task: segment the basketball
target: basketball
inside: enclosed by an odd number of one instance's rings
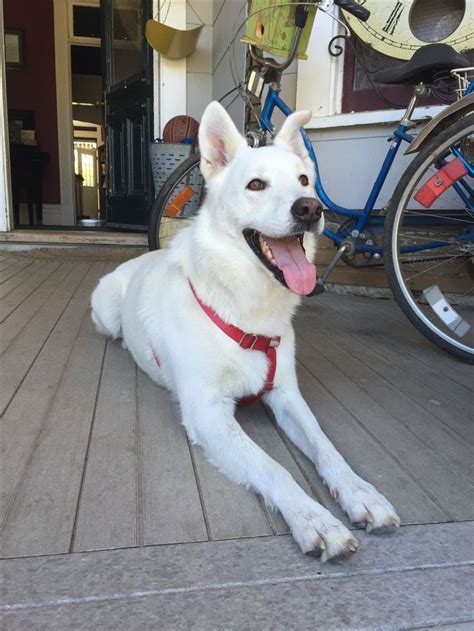
[[[195,140],[197,136],[199,124],[196,120],[189,116],[183,115],[179,115],[170,119],[165,126],[163,132],[163,139],[165,143],[180,143],[185,138],[191,138]]]

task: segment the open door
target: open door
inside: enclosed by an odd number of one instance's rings
[[[149,162],[149,143],[152,138],[152,51],[145,38],[145,23],[151,16],[151,0],[101,0],[104,39],[105,97],[106,169],[106,218],[108,226],[124,228],[146,229],[149,209],[152,201],[152,180]]]

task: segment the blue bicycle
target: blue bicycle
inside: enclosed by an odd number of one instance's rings
[[[446,45],[434,44],[419,48],[410,60],[392,68],[379,71],[373,77],[378,83],[413,85],[413,96],[397,128],[393,133],[389,149],[363,208],[350,209],[338,205],[327,194],[321,181],[316,154],[305,130],[300,130],[316,171],[316,192],[327,209],[325,235],[337,246],[337,252],[318,282],[316,293],[320,293],[336,264],[341,260],[349,266],[364,267],[384,264],[389,284],[395,298],[406,315],[419,331],[439,347],[467,363],[474,363],[474,83],[471,78],[473,71],[467,59]],[[199,167],[199,154],[194,154],[175,170],[158,193],[150,215],[149,234],[150,249],[165,247],[168,241],[197,211],[205,193]],[[306,18],[307,7],[298,4],[295,11],[295,35],[287,59],[281,63],[266,57],[257,49],[249,46],[253,62],[246,89],[245,99],[251,93],[259,97],[265,84],[268,89],[263,105],[257,113],[258,126],[246,133],[251,146],[263,146],[268,134],[274,135],[272,117],[276,108],[287,116],[293,112],[279,96],[282,71],[294,60]],[[417,125],[411,120],[418,100],[429,92],[436,78],[443,70],[457,81],[457,100],[429,122],[416,137],[410,132]],[[377,200],[402,143],[410,144],[406,152],[417,154],[400,179],[387,208],[375,209]],[[363,21],[370,15],[364,7],[350,0],[333,0],[337,4]]]

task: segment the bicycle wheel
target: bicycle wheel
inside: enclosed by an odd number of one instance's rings
[[[150,250],[160,249],[168,246],[172,238],[196,215],[204,197],[204,181],[199,167],[200,161],[200,156],[196,154],[188,158],[172,173],[158,193],[151,210],[148,231],[148,241]]]
[[[474,114],[470,113],[433,138],[408,167],[397,186],[388,208],[385,227],[384,246],[385,269],[394,296],[404,313],[419,331],[437,346],[464,361],[474,364],[474,181],[468,170],[474,163]]]

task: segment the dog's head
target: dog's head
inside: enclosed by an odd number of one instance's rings
[[[208,192],[207,208],[214,213],[213,221],[236,239],[241,240],[250,256],[270,274],[291,291],[299,295],[311,294],[316,284],[316,269],[312,261],[315,249],[315,236],[323,230],[324,220],[321,204],[314,193],[315,171],[300,133],[300,127],[310,120],[310,111],[297,112],[288,117],[272,146],[255,149],[249,147],[222,106],[213,101],[205,110],[199,130],[199,142],[201,154],[201,170],[206,181]]]

